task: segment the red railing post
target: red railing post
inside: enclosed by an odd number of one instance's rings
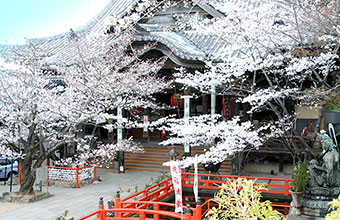
[[[164,184],[165,189],[164,192],[167,196],[168,193],[169,185],[168,186],[168,181],[165,181]]]
[[[21,163],[19,163],[18,166],[18,170],[19,174],[18,172],[18,177],[19,181],[18,179],[18,184],[21,185]]]
[[[284,195],[289,195],[290,194],[289,192],[290,184],[289,186],[289,181],[287,180],[285,180],[285,188]]]
[[[94,165],[94,181],[96,181],[96,165]]]
[[[181,170],[181,176],[182,184],[181,182],[182,186],[183,188],[185,183],[185,178],[186,176],[184,174],[184,170]]]
[[[184,220],[191,220],[191,214],[189,213],[185,213],[184,218]]]
[[[103,201],[103,197],[100,197],[99,203],[97,216],[96,220],[103,220],[105,216],[104,206]]]
[[[154,209],[155,211],[159,211],[159,204],[154,204]],[[154,220],[159,220],[159,214],[154,214]]]
[[[79,169],[77,166],[76,171],[76,188],[79,188]]]
[[[122,208],[121,203],[121,202],[120,198],[115,198],[115,208],[118,209]],[[122,217],[122,213],[120,212],[115,212],[115,217],[119,217],[118,218]]]
[[[146,190],[143,190],[143,197],[147,197],[148,194],[147,193],[148,190],[144,189]]]
[[[145,211],[141,211],[139,215],[139,220],[144,220],[146,217],[145,213],[143,212]]]
[[[200,204],[199,206],[197,203],[196,210],[196,220],[201,220],[202,219],[202,215],[201,217],[202,213],[202,205]]]

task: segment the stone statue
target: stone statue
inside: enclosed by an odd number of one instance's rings
[[[340,193],[339,189],[340,183],[340,175],[339,154],[336,146],[332,140],[326,133],[327,132],[322,129],[318,135],[322,146],[322,151],[318,157],[314,159],[309,162],[308,170],[309,174],[307,178],[306,190],[304,194],[301,202],[303,219],[323,219],[329,210],[329,202],[336,198]]]
[[[332,140],[326,133],[326,131],[322,130],[321,129],[319,136],[321,142],[322,148],[323,149],[321,155],[320,153],[319,159],[321,162],[321,166],[325,168],[326,174],[326,182],[328,186],[335,186],[340,187],[338,186],[339,180],[339,154],[337,150],[337,147]]]
[[[321,166],[319,164],[317,160],[314,159],[309,162],[308,171],[309,174],[307,178],[307,184],[310,186],[315,186],[322,187],[325,183],[326,176],[326,172],[324,168]]]
[[[307,181],[307,188],[312,189],[321,188],[325,188],[330,189],[334,187],[338,188],[340,183],[340,175],[339,170],[340,172],[339,154],[337,148],[332,140],[326,133],[327,132],[322,129],[318,135],[321,142],[322,147],[322,151],[316,160],[314,159],[309,162],[309,168],[308,166],[309,175]]]

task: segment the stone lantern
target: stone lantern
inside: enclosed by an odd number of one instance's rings
[[[171,160],[176,160],[176,157],[179,155],[177,151],[176,153],[174,146],[169,147],[171,148],[169,152],[168,151],[168,155],[170,159]]]

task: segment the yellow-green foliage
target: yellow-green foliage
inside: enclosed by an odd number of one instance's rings
[[[330,210],[334,210],[332,211],[325,216],[325,220],[339,220],[340,218],[340,194],[337,199],[333,199],[333,201],[329,203],[331,206]]]
[[[71,218],[67,218],[67,216],[69,212],[68,210],[64,210],[66,211],[63,213],[64,214],[56,218],[56,220],[74,220],[74,217]]]
[[[249,180],[240,178],[233,181],[229,181],[221,186],[221,190],[217,193],[215,195],[213,200],[218,204],[217,207],[213,207],[207,214],[208,220],[223,219],[233,219],[242,220],[259,219],[266,220],[275,219],[279,220],[281,215],[278,211],[272,209],[270,201],[261,202],[261,190],[266,190],[266,188],[261,185],[256,185],[254,180]]]

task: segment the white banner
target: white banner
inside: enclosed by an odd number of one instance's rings
[[[195,157],[194,164],[194,181],[193,190],[195,198],[196,204],[198,201],[198,172],[197,157]]]
[[[170,161],[170,168],[172,179],[175,196],[175,212],[183,212],[182,192],[181,179],[181,171],[179,163],[179,161]]]

